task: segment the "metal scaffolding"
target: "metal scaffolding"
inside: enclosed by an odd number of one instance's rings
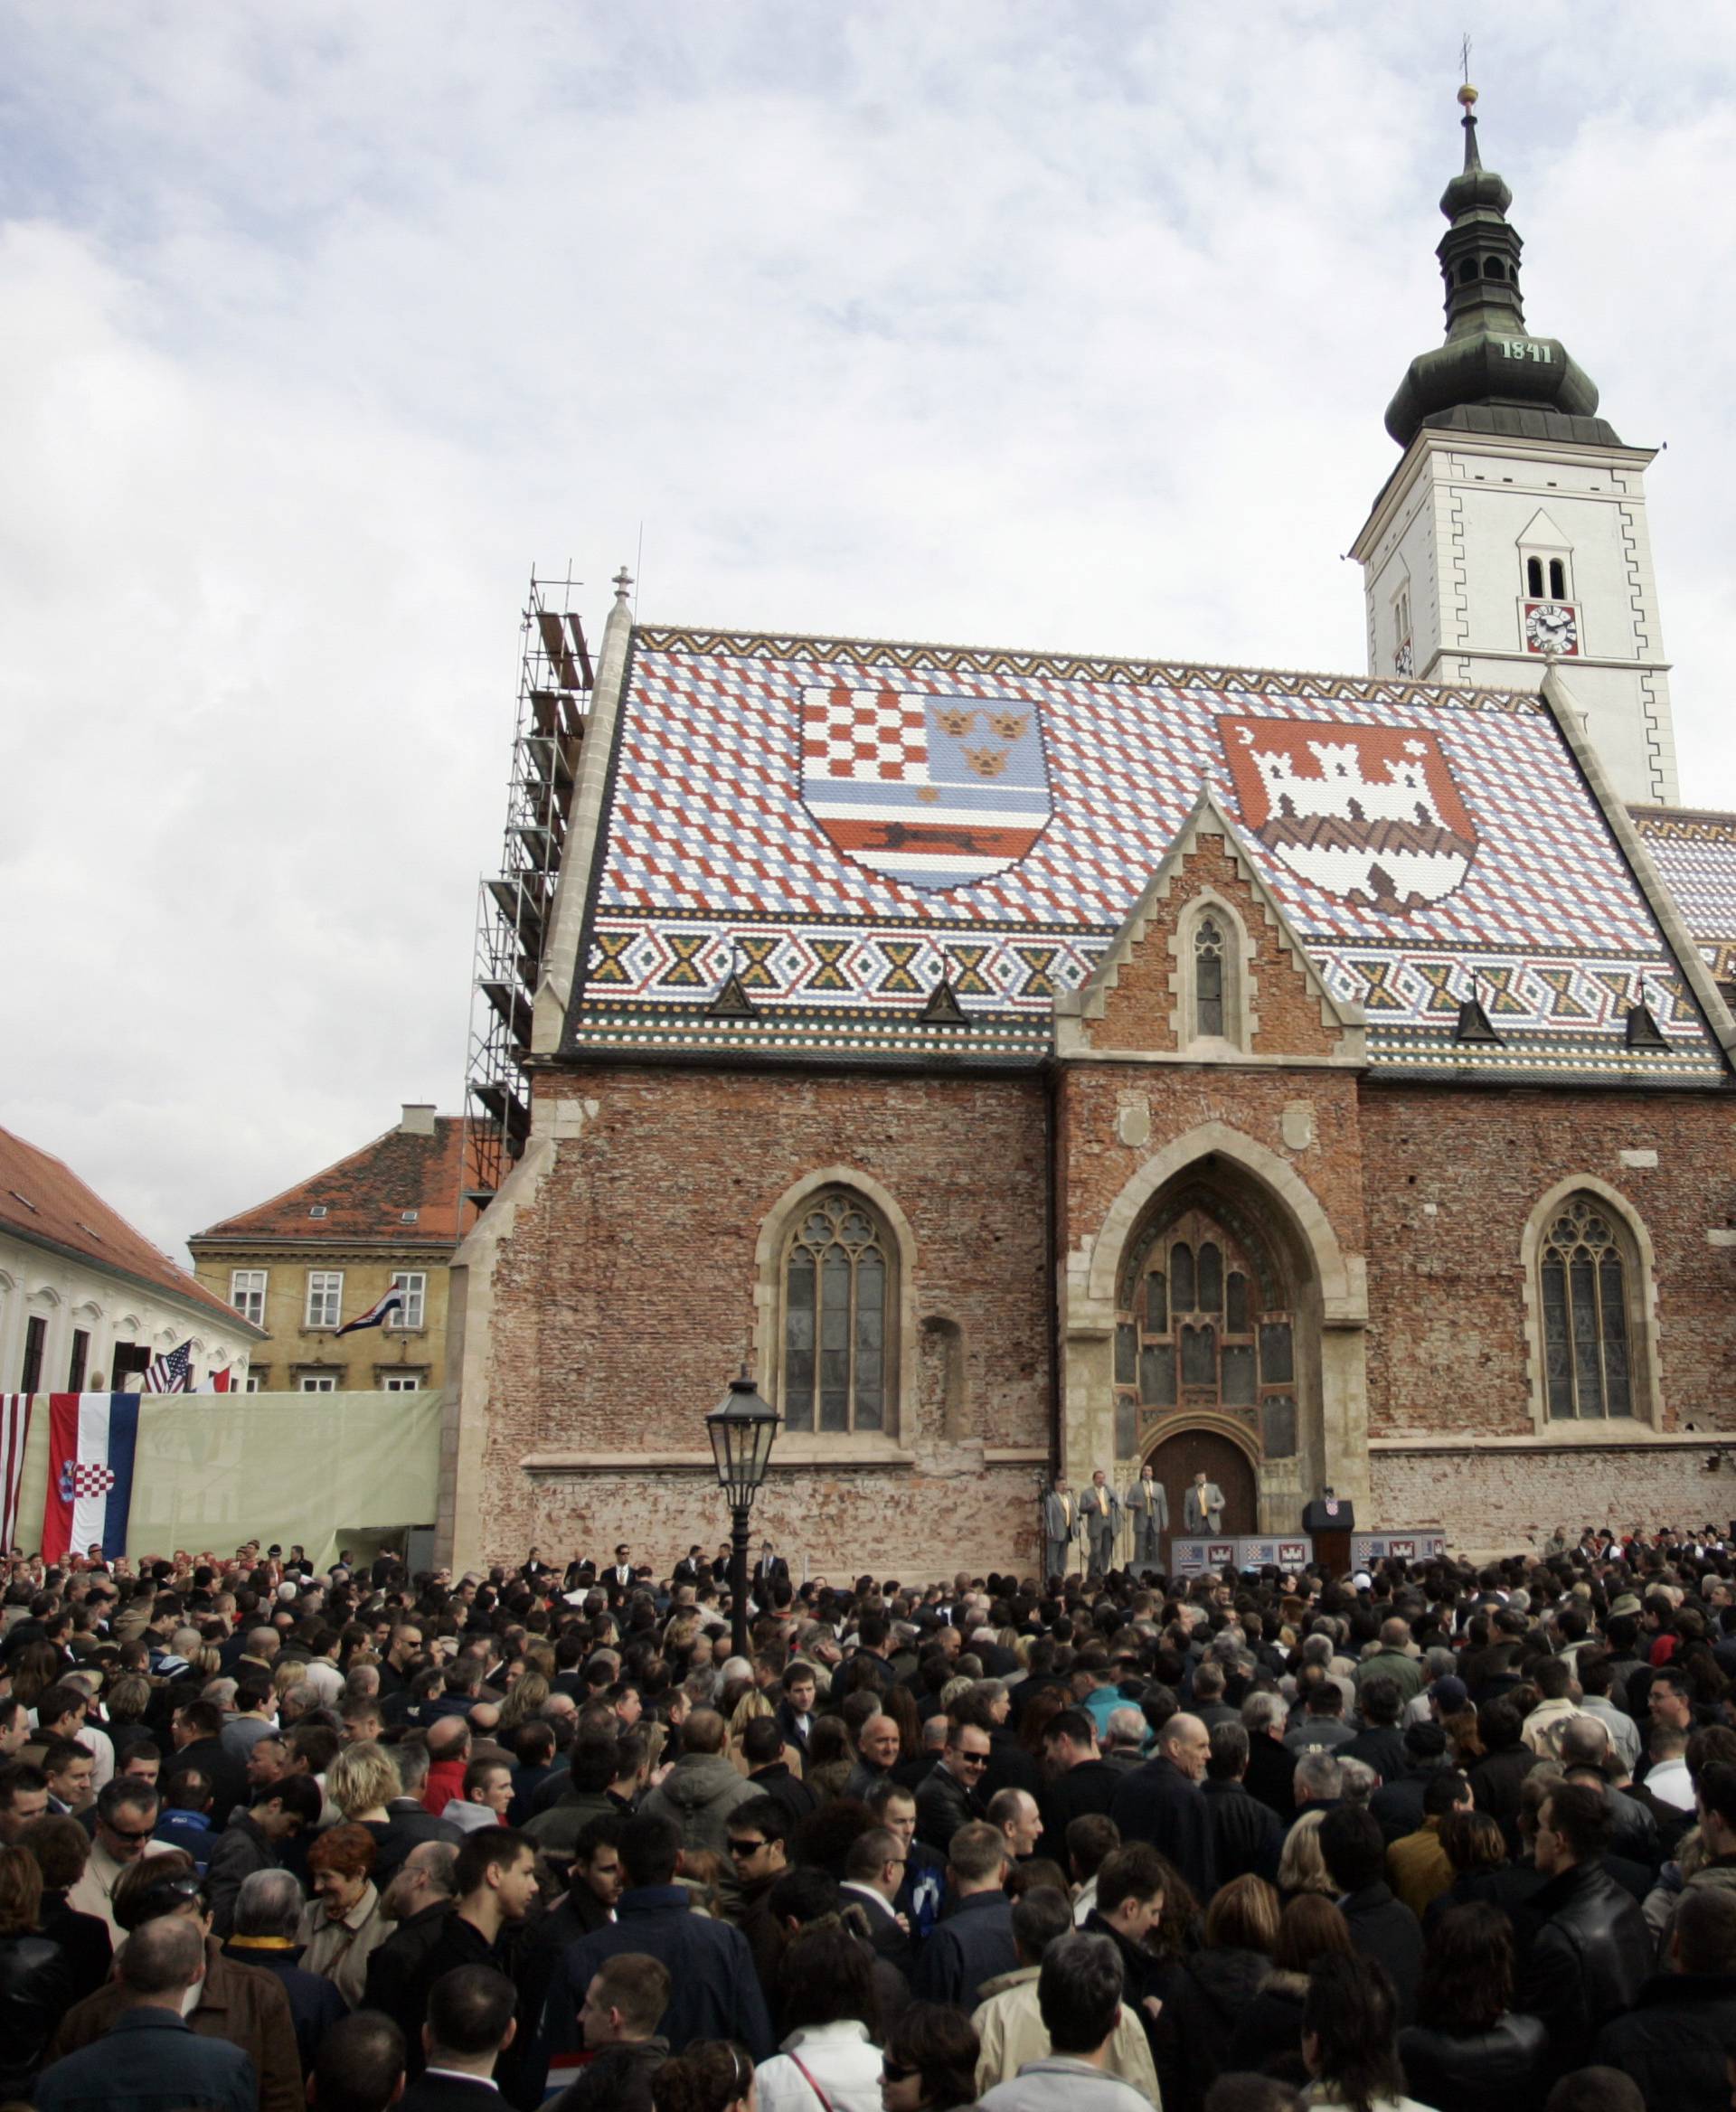
[[[498,872],[480,882],[465,1098],[464,1199],[473,1212],[486,1207],[529,1136],[530,1093],[525,1064],[531,1047],[533,1009],[550,927],[594,676],[590,652],[574,599],[579,587],[569,570],[564,579],[540,577],[533,567],[521,627],[523,642],[505,826]]]

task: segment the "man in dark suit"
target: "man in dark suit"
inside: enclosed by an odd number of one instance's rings
[[[502,2096],[493,2079],[496,2061],[514,2040],[516,1992],[511,1980],[493,1966],[476,1964],[459,1966],[442,1975],[430,1988],[422,2037],[426,2060],[422,2076],[407,2089],[401,2105],[410,2112],[498,2112]]]
[[[1380,1824],[1366,1809],[1341,1806],[1327,1812],[1318,1836],[1326,1871],[1343,1896],[1338,1901],[1356,1952],[1380,1960],[1391,1976],[1398,1995],[1401,2024],[1412,2022],[1423,1951],[1422,1931],[1415,1915],[1394,1896],[1385,1881],[1386,1850]]]
[[[1199,1786],[1211,1755],[1210,1737],[1202,1721],[1184,1711],[1170,1718],[1159,1734],[1156,1755],[1141,1768],[1120,1776],[1109,1814],[1120,1830],[1123,1842],[1145,1841],[1169,1858],[1202,1900],[1208,1900],[1218,1888],[1212,1815]]]
[[[907,1858],[903,1842],[892,1829],[875,1825],[855,1838],[846,1851],[844,1879],[840,1890],[840,1905],[855,1905],[864,1915],[873,1948],[908,1976],[912,1958],[912,1942],[906,1919],[899,1915],[895,1902],[905,1874]]]

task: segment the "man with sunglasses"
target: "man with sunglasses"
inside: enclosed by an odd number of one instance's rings
[[[917,1788],[917,1837],[941,1854],[947,1853],[958,1829],[984,1818],[984,1806],[979,1787],[993,1748],[989,1733],[976,1725],[949,1720],[942,1756]]]
[[[143,1858],[171,1852],[171,1844],[153,1838],[162,1805],[156,1787],[121,1777],[105,1787],[97,1798],[92,1850],[81,1877],[68,1893],[68,1905],[74,1910],[100,1918],[107,1925],[112,1940],[118,1948],[123,1934],[114,1914],[113,1895],[123,1874]]]

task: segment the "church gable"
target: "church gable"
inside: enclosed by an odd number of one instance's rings
[[[1336,1003],[1212,789],[1208,787],[1082,990],[1057,998],[1057,1053],[1072,1056],[1110,1052],[1170,1055],[1198,1061],[1363,1061],[1362,1015]]]

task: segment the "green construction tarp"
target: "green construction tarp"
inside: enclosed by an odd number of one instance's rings
[[[300,1543],[316,1565],[326,1565],[343,1545],[362,1559],[383,1542],[399,1542],[406,1528],[433,1523],[437,1512],[444,1395],[439,1389],[416,1391],[142,1396],[127,1547],[107,1551],[134,1558],[185,1550],[229,1555],[243,1542]],[[48,1467],[49,1399],[40,1394],[33,1404],[19,1496],[15,1541],[26,1551],[40,1548]]]

